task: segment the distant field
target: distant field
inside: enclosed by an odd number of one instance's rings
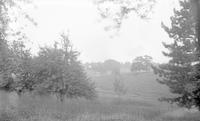
[[[156,81],[156,75],[151,72],[145,72],[141,73],[133,73],[121,74],[122,81],[123,81],[128,91],[128,95],[130,96],[142,98],[147,99],[156,100],[161,97],[164,96],[170,96],[169,89],[164,85],[162,85]],[[112,75],[104,75],[100,76],[97,76],[91,77],[94,82],[95,82],[97,89],[98,90],[100,94],[111,95],[113,95],[114,94],[113,89],[114,76]]]

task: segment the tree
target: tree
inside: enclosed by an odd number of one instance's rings
[[[199,0],[192,0],[190,1],[191,3],[192,10],[191,11],[193,15],[194,19],[196,23],[196,27],[195,27],[197,39],[197,54],[196,54],[199,60],[200,54],[200,4]],[[193,98],[192,96],[193,100],[195,106],[196,104],[196,107],[198,107],[200,111],[200,75],[199,77],[200,73],[200,63],[199,61],[193,66],[195,67],[193,75],[194,78],[191,80],[196,81],[195,86],[192,86],[195,88],[191,91]]]
[[[32,56],[29,50],[24,45],[23,41],[14,41],[8,48],[8,55],[7,59],[1,66],[1,73],[0,88],[4,90],[12,92],[16,92],[20,95],[26,92],[32,92],[36,94],[55,94],[62,102],[64,99],[64,97],[68,97],[72,98],[83,97],[89,99],[95,98],[96,94],[94,85],[86,75],[83,68],[81,64],[77,57],[80,54],[76,51],[74,51],[70,43],[68,36],[64,35],[61,35],[61,39],[60,43],[56,42],[53,47],[41,47],[39,52],[37,56]]]
[[[28,91],[32,91],[33,90],[34,76],[32,72],[32,56],[29,49],[26,49],[26,48],[23,41],[13,41],[13,42],[10,48],[12,60],[12,82],[13,80],[12,87],[13,91],[17,92],[19,95],[23,93]]]
[[[92,99],[96,96],[95,91],[94,85],[86,75],[80,62],[77,60],[78,52],[73,50],[73,49],[70,43],[68,36],[64,35],[61,35],[61,41],[59,45],[59,43],[55,43],[54,47],[44,47],[40,49],[38,57],[35,58],[35,74],[37,82],[36,83],[35,88],[36,92],[49,94],[53,94],[57,95],[61,102],[62,101],[63,101],[65,96],[66,97],[74,98],[79,97],[84,97],[88,99]]]
[[[106,60],[103,62],[89,63],[85,64],[85,65],[87,69],[88,70],[101,73],[101,74],[105,74],[107,72],[116,73],[120,72],[120,66],[121,66],[120,62],[117,61],[112,59],[107,59],[109,60]]]
[[[10,66],[14,64],[12,64],[13,59],[12,54],[13,54],[10,49],[9,47],[8,40],[9,40],[8,38],[12,36],[16,37],[15,40],[17,40],[16,38],[22,35],[23,34],[19,31],[21,30],[16,31],[12,31],[12,28],[10,28],[10,23],[13,22],[13,18],[14,18],[16,22],[17,18],[18,17],[12,17],[14,16],[10,15],[10,11],[12,11],[12,8],[16,8],[20,10],[21,10],[20,5],[20,3],[24,2],[26,3],[30,3],[30,1],[28,0],[1,0],[0,5],[0,75],[3,79],[6,79],[9,83],[11,82],[7,80],[11,80],[12,70],[9,70],[13,68]],[[28,19],[30,20],[31,17],[24,12],[23,11],[23,16]],[[0,82],[4,84],[5,84],[5,80],[4,81],[4,82]],[[21,36],[20,38],[22,39]]]
[[[103,65],[105,69],[105,71],[111,71],[113,73],[120,73],[120,66],[121,66],[119,62],[115,60],[110,59],[105,61],[104,61]]]
[[[148,14],[152,11],[152,9],[156,1],[157,0],[133,0],[135,1],[129,0],[95,0],[95,2],[99,11],[100,16],[104,19],[108,19],[115,23],[105,27],[106,30],[117,29],[119,29],[121,26],[123,20],[128,17],[128,14],[132,12],[135,12],[139,17],[144,18],[148,18]]]
[[[86,75],[84,71],[81,62],[77,60],[79,53],[73,49],[71,45],[68,37],[64,34],[61,35],[61,41],[55,43],[54,47],[42,47],[39,52],[37,56],[32,56],[30,52],[26,47],[24,43],[25,37],[21,36],[22,32],[20,31],[16,31],[15,30],[16,34],[12,35],[12,42],[8,43],[10,35],[8,35],[9,25],[11,18],[8,14],[8,8],[15,6],[18,8],[18,2],[27,0],[4,0],[0,2],[0,27],[1,31],[0,36],[0,78],[1,76],[0,85],[0,89],[17,92],[19,94],[26,92],[40,92],[47,94],[56,94],[62,102],[65,96],[68,97],[84,97],[88,99],[92,99],[96,96],[94,84],[90,80]],[[32,19],[24,13],[27,19]]]
[[[11,4],[9,3],[11,2],[3,1],[0,4],[0,26],[1,24],[0,29],[0,69],[1,69],[0,71],[1,73],[2,79],[6,77],[5,76],[6,74],[4,73],[7,73],[8,76],[8,71],[7,64],[9,55],[8,50],[7,39],[6,41],[7,32],[6,34],[8,27],[8,22],[9,20],[7,11],[6,6]],[[1,81],[1,85],[4,85],[3,81],[2,83]],[[3,72],[5,75],[2,74]]]
[[[122,80],[120,73],[115,73],[114,76],[114,84],[113,82],[114,91],[119,98],[123,95],[126,94],[127,91],[125,86]]]
[[[147,55],[143,56],[140,56],[135,58],[132,63],[131,67],[131,71],[133,72],[137,72],[140,71],[138,72],[143,71],[151,71],[152,59],[153,58]]]
[[[33,73],[32,75],[31,69],[32,59],[30,51],[27,49],[25,47],[24,43],[21,41],[13,41],[8,50],[8,57],[7,61],[3,63],[5,67],[0,69],[3,71],[1,74],[3,78],[2,79],[0,84],[0,88],[6,91],[14,91],[18,93],[20,95],[25,92],[34,90],[33,89],[32,84],[34,80]]]
[[[168,52],[163,52],[164,55],[170,58],[169,62],[165,64],[161,64],[158,68],[154,67],[154,72],[159,75],[160,78],[157,80],[162,84],[167,85],[172,93],[177,94],[176,97],[163,98],[163,100],[176,103],[180,106],[190,108],[194,106],[199,108],[200,110],[199,99],[199,75],[200,75],[198,67],[196,63],[199,63],[199,59],[197,55],[198,53],[198,41],[196,27],[196,23],[197,23],[191,11],[192,5],[189,1],[180,1],[181,10],[174,10],[174,16],[171,17],[171,27],[168,27],[163,24],[162,25],[163,29],[168,33],[169,37],[173,39],[173,43],[169,44],[165,43],[163,43],[164,47],[168,49]]]
[[[20,77],[20,83],[25,80],[24,76],[30,75],[24,70],[28,70],[28,65],[27,65],[31,55],[29,52],[29,50],[25,50],[25,47],[23,42],[18,40],[23,40],[24,34],[19,30],[13,31],[10,25],[13,21],[13,18],[16,23],[17,17],[10,14],[14,7],[15,8],[19,10],[21,10],[20,5],[22,2],[29,3],[31,2],[28,0],[1,0],[0,5],[0,74],[1,78],[0,83],[0,88],[7,91],[15,91],[19,93],[20,92],[26,88],[27,90],[26,86],[31,84],[26,81],[26,85],[19,84],[19,82],[14,81]],[[22,16],[30,20],[31,18],[29,15],[24,12],[20,11]],[[14,40],[12,40],[11,45],[8,42],[10,37],[14,37]],[[27,77],[25,78],[28,79]]]
[[[196,23],[196,28],[195,26],[196,32],[196,33],[198,40],[198,46],[200,46],[200,30],[199,32],[200,24],[200,11],[199,13],[200,9],[200,4],[199,0],[190,0],[191,4],[191,11],[193,16]]]

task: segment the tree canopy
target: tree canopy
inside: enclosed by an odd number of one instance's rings
[[[11,15],[9,15],[9,11],[13,6],[20,10],[20,2],[31,2],[28,0],[4,0],[0,2],[0,31],[1,29],[0,38],[0,89],[10,92],[16,92],[20,95],[27,92],[38,94],[53,94],[57,95],[60,100],[63,101],[65,97],[83,97],[89,99],[93,98],[96,96],[94,84],[90,80],[86,75],[83,68],[81,63],[78,59],[79,53],[73,49],[73,48],[68,37],[64,34],[61,34],[59,42],[55,42],[54,47],[41,47],[39,50],[38,55],[34,56],[30,53],[30,50],[26,48],[24,41],[27,39],[21,34],[23,34],[21,30],[13,30],[12,34],[8,33],[12,28],[8,25],[12,22]],[[19,13],[30,21],[35,22],[24,12]],[[8,37],[13,36],[10,38]],[[11,39],[11,41],[8,40]]]

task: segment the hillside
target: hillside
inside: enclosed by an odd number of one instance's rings
[[[128,91],[129,98],[130,96],[143,98],[146,99],[156,100],[161,97],[164,96],[169,96],[171,95],[167,87],[158,83],[156,80],[156,75],[155,75],[151,72],[144,72],[142,73],[133,73],[121,74],[122,80]],[[100,94],[113,95],[114,95],[113,88],[114,76],[112,75],[100,75],[102,76],[97,76],[91,77],[94,82],[95,82],[97,89],[98,90]]]

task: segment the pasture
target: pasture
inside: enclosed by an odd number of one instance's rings
[[[112,85],[113,77],[111,76],[92,77],[96,84],[97,90],[99,94],[98,98],[94,100],[76,99],[67,99],[63,102],[57,101],[55,97],[51,96],[33,96],[29,94],[26,94],[20,97],[19,97],[14,94],[8,94],[1,91],[0,98],[1,102],[0,109],[0,121],[199,121],[200,117],[200,113],[180,108],[174,105],[170,105],[166,103],[157,101],[157,98],[161,96],[168,95],[167,88],[161,85],[155,81],[155,76],[151,73],[145,73],[141,74],[128,74],[122,75],[126,86],[128,90],[127,94],[120,98],[116,97],[113,91]]]
[[[157,103],[158,98],[160,98],[164,96],[166,97],[168,96],[172,96],[174,95],[170,94],[168,87],[164,85],[159,84],[156,80],[157,76],[152,73],[154,72],[145,72],[141,73],[129,73],[121,74],[121,80],[124,84],[125,88],[127,89],[127,93],[124,97],[138,99],[149,101],[156,101]],[[114,77],[113,75],[101,75],[103,76],[98,76],[92,77],[91,75],[91,79],[95,82],[97,89],[100,94],[100,95],[104,96],[108,95],[108,97],[115,95],[113,91],[113,87]]]

